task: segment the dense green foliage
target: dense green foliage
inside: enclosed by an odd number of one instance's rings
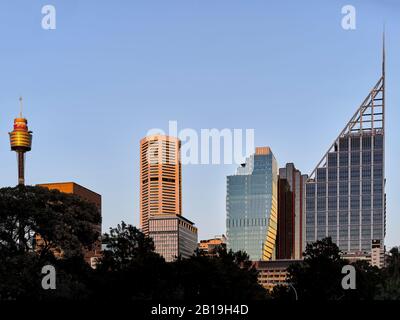
[[[134,227],[123,222],[103,237],[107,247],[95,270],[91,268],[83,261],[82,248],[89,248],[99,236],[93,226],[101,220],[97,208],[75,196],[37,187],[0,188],[0,300],[13,300],[34,299],[38,300],[65,299],[145,300],[160,299],[166,300],[211,299],[264,299],[267,295],[265,291],[257,282],[257,275],[246,254],[221,251],[216,258],[209,258],[198,253],[189,259],[168,263],[154,251],[153,241]],[[57,272],[57,290],[43,290],[41,284],[43,276],[41,272],[42,266],[52,264]],[[39,234],[46,244],[39,252],[35,248],[35,234]],[[64,254],[62,259],[53,257],[54,248],[60,249]]]
[[[299,300],[362,300],[385,299],[399,299],[400,282],[399,277],[400,269],[398,248],[393,248],[390,252],[389,259],[385,268],[381,269],[372,266],[366,261],[358,261],[350,265],[354,266],[356,273],[356,289],[344,290],[342,286],[342,280],[345,275],[342,271],[343,266],[351,264],[350,263],[341,257],[339,249],[336,244],[332,242],[331,238],[326,238],[311,244],[308,244],[304,253],[304,259],[302,263],[296,263],[291,265],[288,269],[289,276],[288,281],[292,286],[279,286],[275,287],[272,294],[274,298],[285,300],[294,300],[295,295],[292,291],[296,290]]]

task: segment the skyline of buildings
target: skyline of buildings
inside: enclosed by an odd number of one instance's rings
[[[279,169],[279,180],[277,174],[278,168],[276,160],[269,147],[256,148],[255,153],[251,156],[237,170],[237,174],[227,177],[227,224],[228,248],[246,251],[252,260],[291,259],[299,258],[306,244],[330,236],[348,259],[365,259],[377,266],[382,266],[385,249],[384,240],[386,233],[386,205],[384,156],[385,152],[385,52],[383,46],[382,76],[318,164],[305,183],[305,189],[302,174],[291,165]],[[162,215],[166,219],[168,215],[182,215],[182,169],[180,161],[180,140],[173,137],[154,135],[142,139],[140,143],[141,225],[143,231],[146,235],[159,233],[165,225],[155,215]],[[18,152],[18,184],[24,184],[24,163],[20,156],[31,149],[31,133],[28,129],[26,119],[21,117],[14,119],[14,131],[10,133],[11,150]],[[176,217],[178,227],[181,223],[197,237],[197,230],[189,220],[184,221]],[[179,242],[179,228],[175,227],[175,231]],[[149,223],[153,218],[154,222],[152,231]],[[305,205],[305,220],[303,214],[304,205]],[[160,240],[159,245],[165,242]]]

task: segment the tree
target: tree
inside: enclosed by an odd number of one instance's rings
[[[174,263],[175,277],[179,292],[178,298],[187,301],[208,301],[224,299],[228,301],[261,300],[265,299],[269,296],[266,291],[257,281],[257,272],[246,253],[241,251],[235,252],[220,247],[215,256],[208,257],[199,252],[189,259],[179,259]]]
[[[288,271],[289,275],[288,280],[297,290],[299,300],[336,300],[343,297],[344,291],[341,286],[341,281],[343,276],[341,273],[342,268],[346,263],[340,256],[340,251],[336,244],[333,243],[331,238],[329,237],[307,245],[304,254],[304,262],[298,263],[289,266]]]
[[[376,299],[383,300],[400,300],[400,258],[399,247],[395,247],[390,250],[387,260],[386,265],[383,271],[383,281],[379,287],[379,291],[376,296]]]
[[[293,264],[288,269],[289,276],[288,280],[295,288],[298,294],[299,300],[370,300],[374,299],[379,291],[379,287],[383,279],[381,270],[375,266],[371,266],[369,262],[360,260],[351,264],[354,268],[355,272],[355,289],[351,289],[345,290],[342,286],[342,281],[346,274],[342,274],[343,267],[351,263],[341,257],[340,250],[330,237],[307,245],[304,254],[304,262]],[[277,288],[273,293],[274,297],[280,299],[289,299],[289,294],[290,288]]]
[[[351,264],[355,267],[356,273],[356,290],[347,290],[343,293],[346,295],[342,299],[349,300],[373,300],[378,292],[379,286],[383,280],[382,271],[377,267],[372,265],[367,261],[363,260],[359,260]]]
[[[216,299],[236,300],[251,299],[262,299],[266,298],[266,292],[257,282],[257,272],[251,265],[247,254],[243,252],[232,253],[220,248],[215,257],[208,257],[198,252],[188,259],[178,258],[175,262],[168,263],[154,251],[154,242],[137,229],[123,222],[115,228],[111,229],[109,233],[104,235],[104,242],[108,245],[95,271],[92,283],[96,294],[95,298],[110,300],[116,299],[121,300],[148,300],[153,299],[173,301],[194,301]]]
[[[105,234],[102,241],[106,244],[106,248],[103,252],[103,257],[100,259],[91,282],[97,299],[118,300],[147,300],[164,298],[170,296],[170,291],[175,287],[171,281],[171,276],[170,267],[161,256],[154,252],[154,244],[151,238],[147,237],[140,230],[123,222],[115,228],[110,228],[110,232]]]
[[[71,289],[71,285],[85,273],[89,267],[83,262],[83,248],[90,248],[100,235],[93,226],[101,222],[101,217],[98,209],[92,204],[74,195],[62,193],[56,190],[51,191],[45,188],[28,186],[18,186],[14,188],[0,188],[0,259],[1,263],[0,272],[0,299],[27,299],[31,298],[40,299],[50,295],[41,288],[41,270],[44,265],[49,264],[56,266],[59,274],[57,281],[58,287],[66,290],[57,290],[57,296],[68,296],[67,291]],[[63,259],[56,259],[54,255],[55,250],[62,252]],[[69,269],[64,269],[70,260],[75,262],[69,264]]]

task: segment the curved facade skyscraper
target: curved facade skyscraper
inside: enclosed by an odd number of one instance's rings
[[[227,246],[234,251],[244,250],[248,253],[252,261],[261,260],[269,260],[275,258],[275,246],[277,231],[277,163],[275,158],[269,147],[258,147],[253,155],[246,159],[246,163],[241,165],[237,170],[236,174],[227,177],[227,194],[226,199],[227,221]]]

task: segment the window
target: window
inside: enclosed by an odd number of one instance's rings
[[[362,149],[365,150],[371,150],[371,136],[366,136],[362,137]]]
[[[362,199],[362,207],[363,209],[367,209],[371,208],[371,197],[369,196],[363,196]]]
[[[383,177],[383,168],[379,166],[374,166],[373,170],[374,178],[375,179],[379,179]]]
[[[337,198],[335,197],[329,197],[328,200],[328,210],[336,210],[337,206]]]
[[[322,182],[326,181],[326,168],[318,168],[317,171],[317,181]]]
[[[369,166],[365,166],[367,167],[362,167],[362,179],[370,179],[371,177],[371,167]]]
[[[351,140],[351,150],[353,151],[360,150],[360,137],[352,137]]]
[[[315,194],[316,184],[312,183],[308,183],[306,186],[306,191],[307,197],[314,196]]]
[[[351,155],[351,165],[359,165],[360,163],[360,152],[352,152]]]
[[[382,164],[383,162],[383,151],[381,150],[375,150],[374,153],[374,164]]]
[[[383,207],[383,195],[380,193],[376,194],[375,194],[373,198],[374,204],[373,202],[374,208],[379,208]]]
[[[358,211],[351,211],[350,216],[350,223],[353,225],[359,225],[360,217],[360,212]]]
[[[337,184],[335,183],[329,183],[328,186],[328,196],[336,196],[337,194]]]
[[[347,195],[348,193],[348,183],[347,181],[345,182],[340,182],[339,185],[339,195]]]
[[[370,165],[371,163],[371,158],[372,160],[371,153],[370,151],[363,151],[362,154],[362,165]]]
[[[382,135],[378,135],[374,137],[374,149],[383,149],[383,137]]]
[[[348,138],[340,138],[339,141],[339,150],[342,151],[348,151],[348,142],[349,142]]]
[[[306,207],[307,211],[314,211],[315,209],[315,198],[307,198],[306,201]]]
[[[348,167],[342,167],[344,168],[339,168],[339,180],[343,181],[344,180],[348,180]]]
[[[328,180],[331,181],[336,181],[337,179],[337,168],[335,167],[333,168],[328,168]]]
[[[348,164],[348,152],[340,152],[339,155],[339,165],[342,166],[347,166]]]
[[[382,180],[375,180],[374,182],[373,189],[374,193],[383,192],[383,184]]]
[[[320,198],[318,198],[317,201],[317,210],[325,210],[326,206],[326,198],[324,197]]]
[[[369,180],[363,180],[362,183],[362,194],[367,194],[371,193],[371,181]]]
[[[340,196],[339,199],[339,209],[348,209],[348,197],[346,196]]]
[[[357,195],[357,197],[351,197],[350,202],[350,208],[353,209],[359,209],[360,207],[360,199]]]
[[[359,179],[360,177],[360,168],[358,167],[352,167],[351,170],[351,179],[354,180]]]
[[[350,194],[353,195],[359,195],[360,193],[360,181],[358,180],[354,181],[351,181],[351,189]]]
[[[335,152],[333,152],[328,154],[328,167],[336,167],[337,165],[337,153]]]
[[[320,184],[322,183],[319,183],[317,189],[317,195],[320,196],[326,196],[326,184],[324,183]]]

